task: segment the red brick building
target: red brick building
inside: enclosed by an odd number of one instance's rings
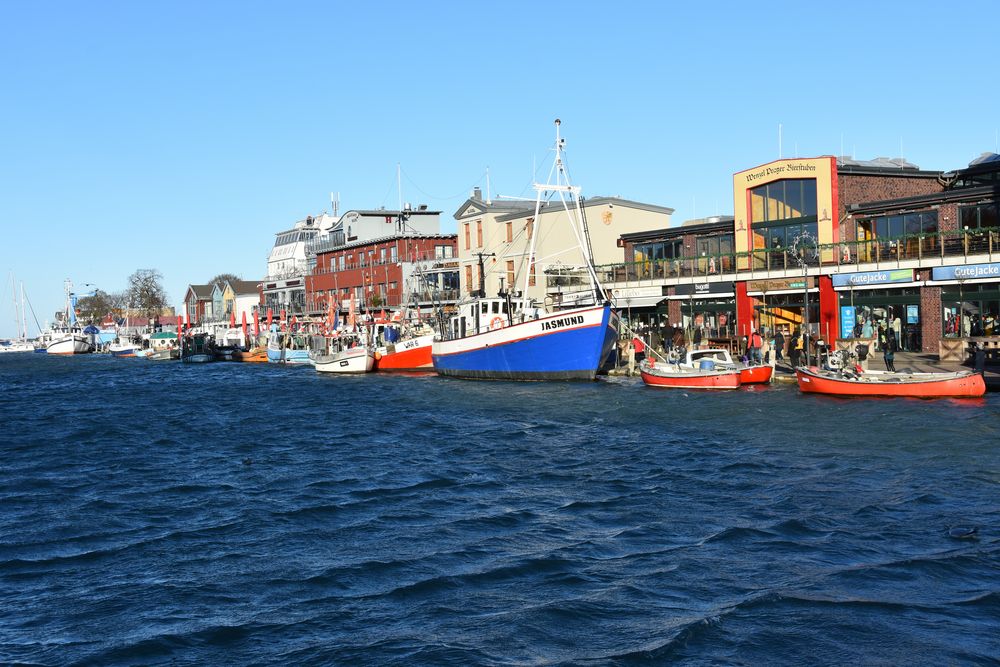
[[[316,248],[315,265],[306,279],[307,312],[318,315],[326,312],[330,298],[335,300],[339,311],[347,312],[353,299],[356,311],[396,309],[402,305],[415,306],[428,314],[435,304],[453,305],[458,297],[459,282],[457,254],[457,234],[398,234],[370,240]]]

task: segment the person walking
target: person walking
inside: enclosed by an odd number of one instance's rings
[[[776,361],[783,361],[783,356],[782,352],[784,348],[785,340],[784,335],[780,329],[776,329],[773,341],[773,348],[775,352],[775,357]]]

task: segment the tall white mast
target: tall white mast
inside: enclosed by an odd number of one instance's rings
[[[555,120],[556,133],[555,158],[549,176],[548,183],[543,185],[535,183],[534,187],[537,193],[532,235],[529,246],[527,266],[524,275],[522,297],[527,294],[528,285],[535,257],[535,243],[539,233],[538,221],[542,198],[545,192],[557,192],[570,221],[570,225],[587,267],[592,290],[596,293],[600,285],[580,227],[582,223],[582,213],[580,205],[580,188],[570,184],[568,175],[562,156],[565,141],[560,136],[560,119]],[[567,194],[573,197],[576,213],[570,210],[565,198]]]
[[[21,289],[21,318],[22,338],[27,341],[26,313],[25,312],[25,299],[23,285],[23,280],[20,285]]]

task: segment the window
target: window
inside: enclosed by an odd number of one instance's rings
[[[395,264],[398,260],[398,252],[397,248],[394,244],[390,249],[390,261]]]
[[[483,247],[483,236],[482,221],[477,221],[477,247]]]
[[[391,281],[389,284],[389,290],[393,292],[397,291],[398,287],[398,285],[397,281]]]
[[[508,243],[513,241],[513,222],[506,222],[506,240]]]
[[[1000,210],[998,210],[998,203],[993,203],[962,207],[959,210],[959,214],[962,230],[972,230],[996,227],[1000,226]]]
[[[506,263],[506,269],[507,287],[511,289],[514,285],[515,278],[514,269],[514,261],[509,259]]]
[[[384,247],[379,249],[379,253],[380,261],[381,265],[386,263],[387,249]]]
[[[526,239],[530,241],[533,234],[534,220],[533,218],[529,218],[526,223],[525,227],[526,235]]]
[[[445,259],[453,257],[453,247],[449,245],[435,245],[435,259]]]
[[[470,294],[473,290],[472,277],[472,266],[465,266],[465,279],[466,287],[465,291]]]
[[[751,218],[754,223],[778,221],[813,216],[817,216],[817,196],[815,179],[786,179],[759,186],[750,190],[751,198]]]
[[[966,286],[951,285],[942,289],[941,299],[942,309],[942,334],[946,337],[993,336],[1000,335],[1000,288],[995,283]]]
[[[465,222],[464,227],[464,231],[465,247],[467,250],[471,248],[470,237],[470,224]]]
[[[528,285],[531,287],[535,286],[536,284],[535,264],[533,262],[530,266]]]

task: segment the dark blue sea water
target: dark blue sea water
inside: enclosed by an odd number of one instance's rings
[[[574,384],[479,383],[424,377],[321,377],[310,369],[257,364],[184,365],[105,357],[0,356],[0,663],[185,665],[828,664],[996,664],[1000,650],[1000,394],[974,401],[836,400],[800,395],[792,386],[714,394],[652,390],[631,379]],[[951,536],[955,527],[978,527],[972,540]]]

